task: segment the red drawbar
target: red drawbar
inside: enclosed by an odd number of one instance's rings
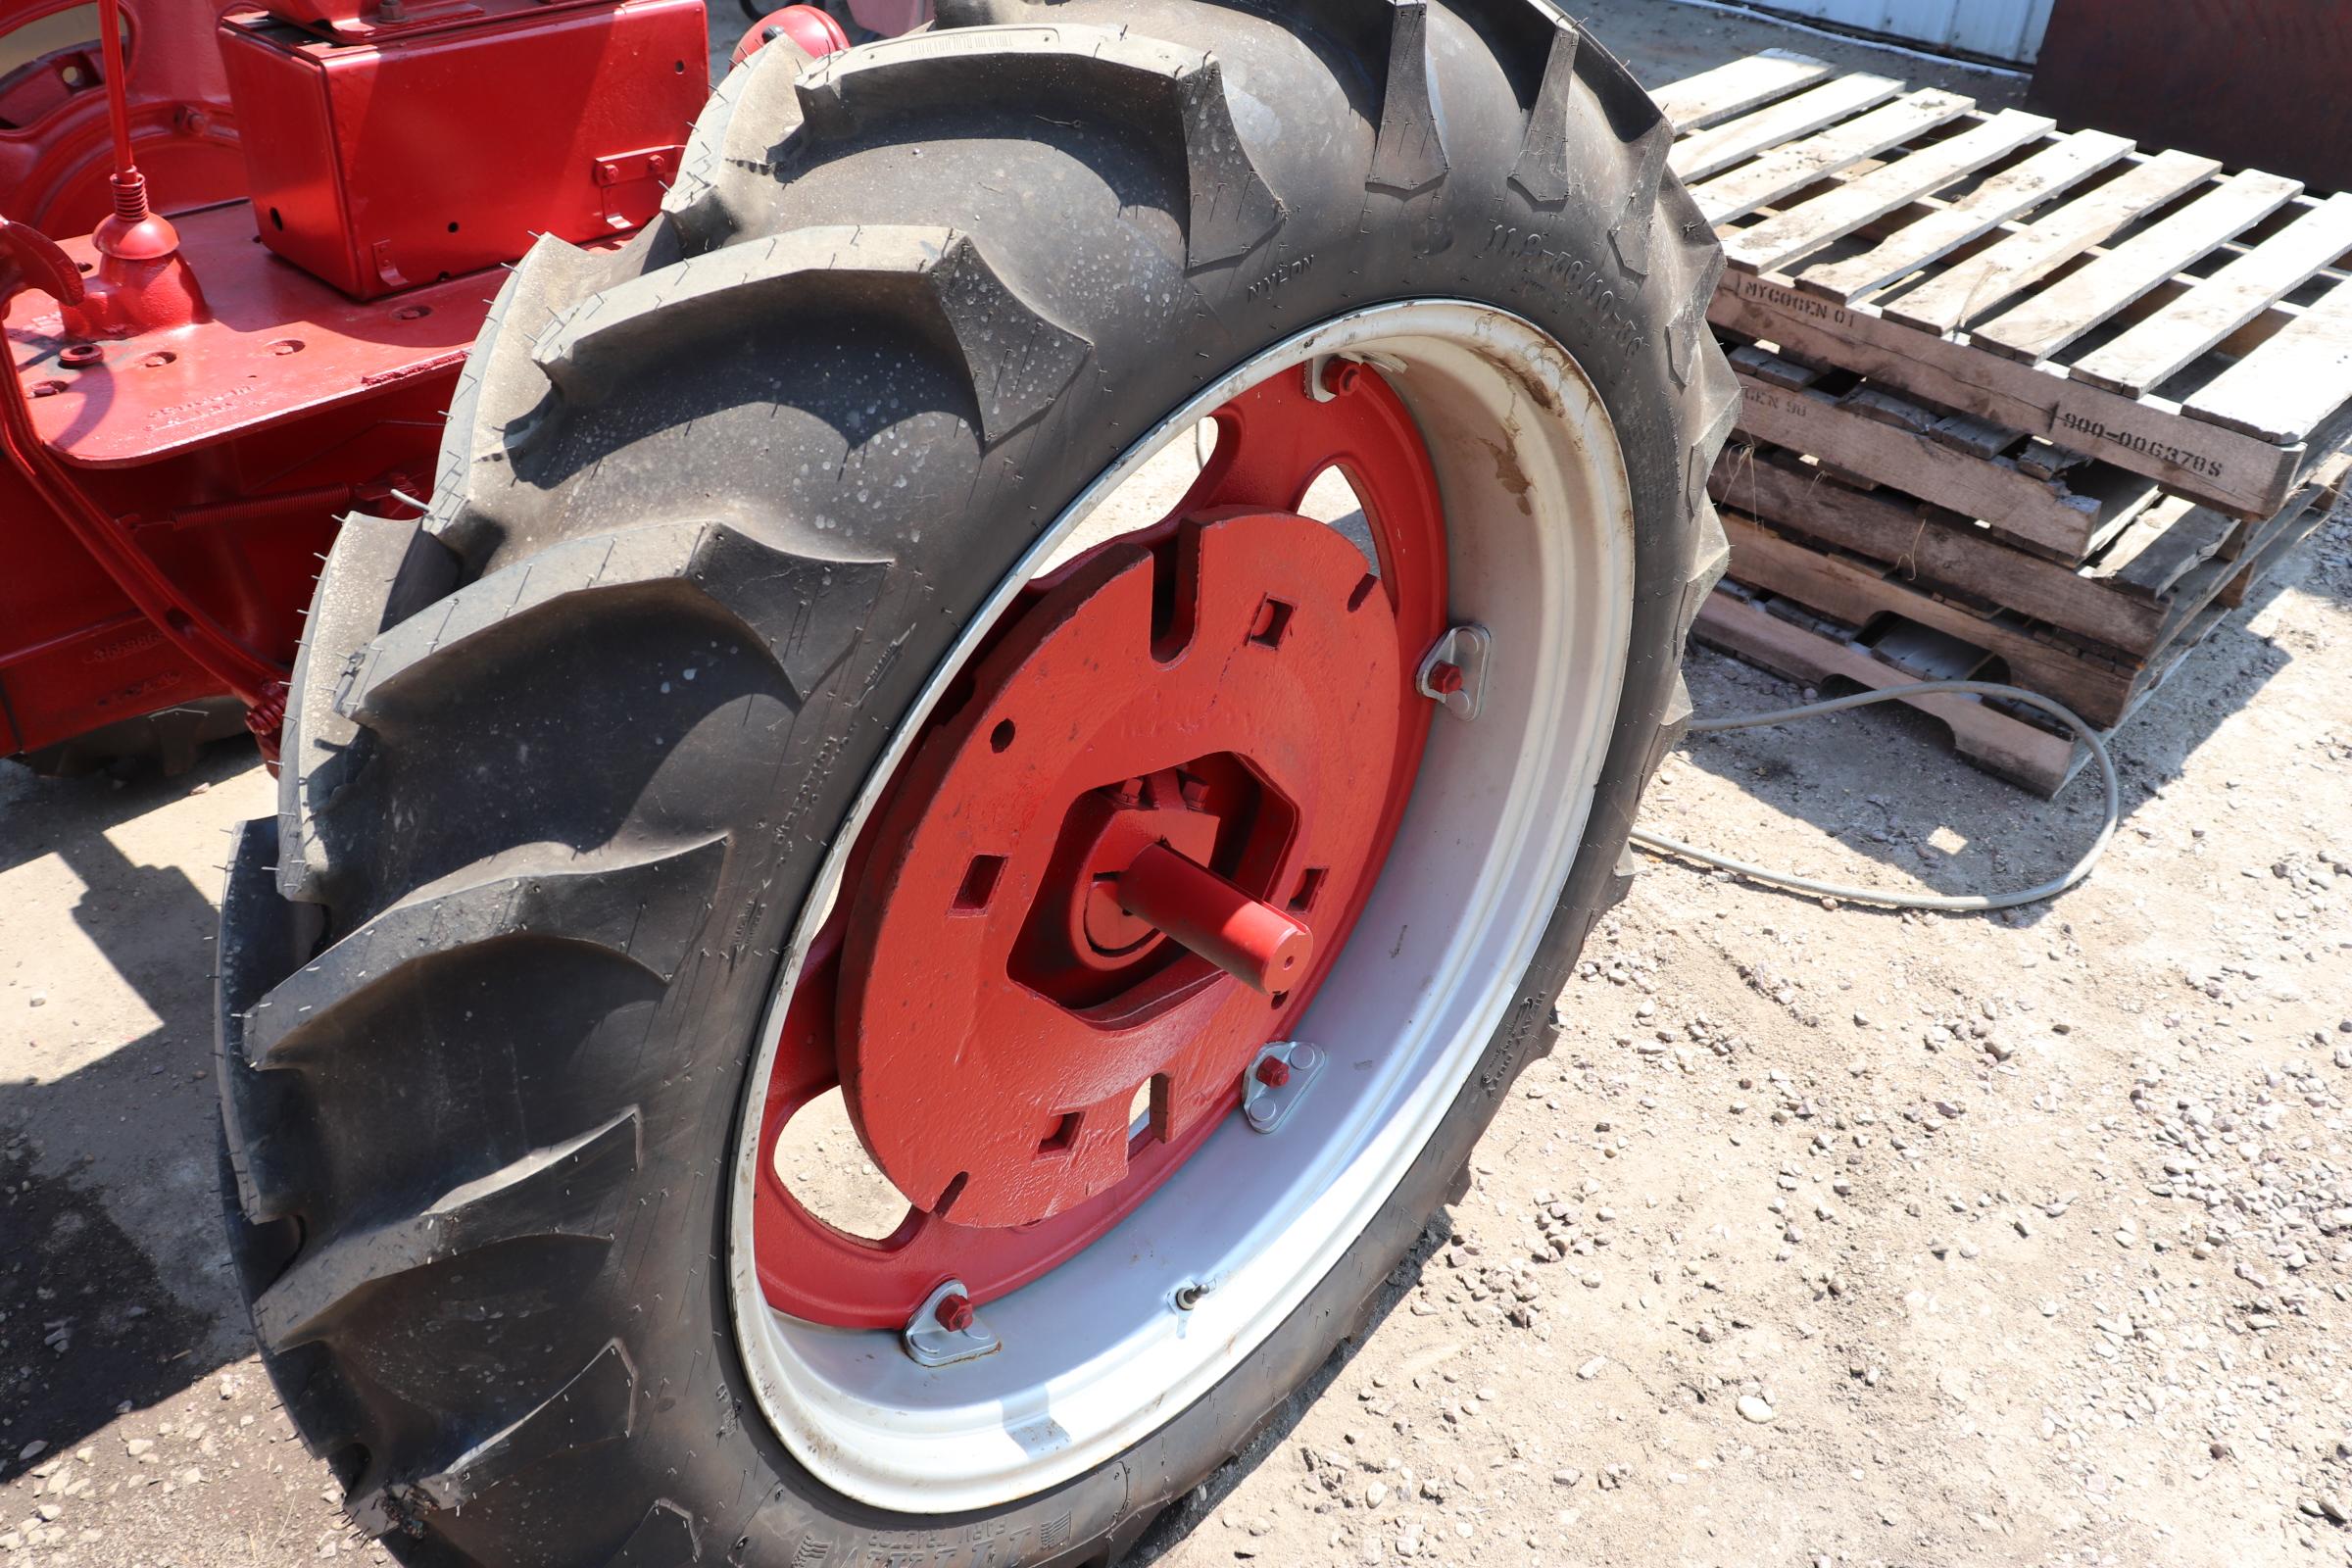
[[[768,1301],[794,1316],[851,1327],[897,1327],[948,1278],[982,1304],[1037,1277],[1103,1234],[1180,1164],[1232,1109],[1258,1049],[1285,1036],[1361,914],[1410,794],[1432,706],[1413,689],[1419,661],[1445,627],[1445,534],[1434,477],[1411,417],[1378,374],[1350,366],[1328,402],[1309,398],[1299,369],[1272,378],[1215,412],[1219,445],[1200,479],[1168,521],[1094,549],[1029,588],[971,665],[967,689],[918,739],[856,848],[844,901],[807,961],[767,1091],[755,1223],[758,1265]],[[832,1230],[800,1204],[774,1167],[773,1149],[793,1114],[838,1082],[866,1150],[913,1206],[891,1238],[868,1242]],[[1337,466],[1363,502],[1374,561],[1341,529],[1296,514],[1318,475]]]

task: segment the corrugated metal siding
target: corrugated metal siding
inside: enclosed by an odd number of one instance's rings
[[[1902,38],[1930,48],[1955,50],[2025,64],[2034,60],[2055,0],[1758,0],[1764,8]]]

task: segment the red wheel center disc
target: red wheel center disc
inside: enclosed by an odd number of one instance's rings
[[[1032,585],[970,663],[967,691],[932,716],[853,847],[844,898],[812,941],[792,994],[761,1102],[753,1243],[763,1295],[783,1314],[849,1328],[898,1328],[946,1280],[982,1304],[1038,1278],[1114,1227],[1205,1140],[1240,1097],[1240,1075],[1258,1044],[1283,1037],[1348,938],[1408,801],[1430,714],[1412,672],[1446,624],[1446,536],[1435,477],[1412,416],[1376,371],[1335,361],[1313,391],[1298,367],[1267,378],[1215,411],[1215,452],[1170,520],[1102,546]],[[788,1123],[838,1083],[869,1152],[911,1205],[890,1236],[868,1240],[835,1228],[802,1203],[777,1165]],[[1335,528],[1297,515],[1320,476],[1336,468],[1356,491],[1378,569]],[[1130,1122],[1144,1084],[1147,1124]]]
[[[1374,860],[1398,724],[1399,653],[1394,614],[1364,557],[1345,535],[1302,516],[1258,513],[1182,528],[1165,556],[1133,544],[1108,548],[1036,602],[985,662],[968,705],[923,748],[850,918],[838,1013],[843,1082],[853,1118],[881,1169],[915,1204],[962,1225],[1008,1227],[1045,1219],[1121,1181],[1128,1169],[1132,1107],[1149,1085],[1153,1135],[1180,1139],[1198,1117],[1221,1108],[1287,1002],[1287,988],[1263,995],[1119,906],[1116,878],[1150,847],[1162,844],[1314,931],[1319,912],[1346,908]]]

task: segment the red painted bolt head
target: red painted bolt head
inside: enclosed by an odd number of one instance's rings
[[[1433,665],[1427,678],[1427,683],[1430,690],[1442,696],[1450,695],[1463,689],[1465,682],[1464,670],[1452,663],[1443,662]]]
[[[1254,1070],[1254,1076],[1258,1083],[1270,1089],[1279,1089],[1286,1086],[1291,1080],[1292,1070],[1289,1064],[1280,1058],[1269,1056],[1259,1060]]]
[[[1343,395],[1352,392],[1360,384],[1363,374],[1362,367],[1356,363],[1335,359],[1325,365],[1322,380],[1326,390],[1336,395]]]
[[[935,1309],[935,1317],[940,1326],[952,1333],[961,1333],[967,1331],[975,1320],[975,1308],[968,1298],[959,1294],[951,1294],[940,1300]]]

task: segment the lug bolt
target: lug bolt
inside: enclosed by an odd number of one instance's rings
[[[1268,1056],[1258,1062],[1254,1070],[1254,1077],[1258,1083],[1270,1089],[1281,1089],[1291,1081],[1292,1069],[1287,1062],[1278,1057]]]
[[[969,1298],[961,1294],[951,1294],[940,1300],[935,1309],[935,1318],[941,1327],[952,1333],[963,1333],[970,1328],[975,1319],[975,1309]]]
[[[1465,683],[1465,672],[1456,664],[1442,662],[1432,665],[1426,681],[1429,690],[1441,696],[1447,696],[1461,691]]]
[[[104,351],[99,344],[91,342],[80,342],[68,345],[59,353],[59,363],[65,366],[79,368],[102,362]]]
[[[1344,395],[1353,391],[1361,381],[1363,373],[1362,367],[1354,362],[1335,359],[1326,364],[1322,376],[1324,388],[1335,395]]]

